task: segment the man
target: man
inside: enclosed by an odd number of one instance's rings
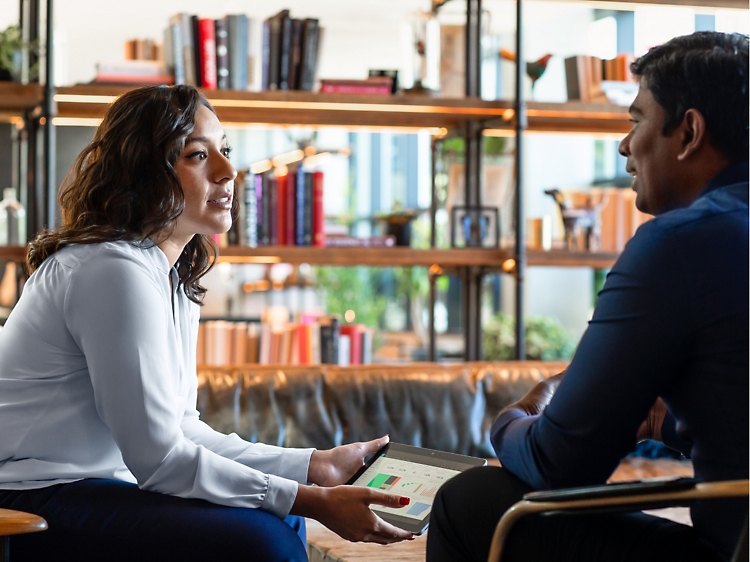
[[[491,439],[503,468],[491,467],[468,471],[448,482],[439,492],[433,510],[427,548],[428,561],[486,560],[494,527],[503,513],[527,491],[603,483],[640,438],[658,438],[692,459],[697,477],[708,481],[748,477],[748,37],[704,32],[674,39],[634,61],[632,70],[641,88],[630,110],[633,129],[620,144],[641,210],[657,216],[639,229],[609,274],[592,319],[565,374],[539,384],[520,401],[504,409],[493,425]],[[718,500],[696,504],[691,511],[694,528],[641,513],[527,517],[512,529],[503,560],[610,561],[728,560],[748,513],[746,500]]]

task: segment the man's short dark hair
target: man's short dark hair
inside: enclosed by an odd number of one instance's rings
[[[698,110],[704,116],[709,139],[712,145],[733,163],[748,159],[748,37],[744,35],[713,32],[696,32],[691,35],[678,37],[654,48],[631,64],[631,72],[645,81],[645,85],[666,112],[663,134],[668,134],[681,122],[687,110],[693,108]]]

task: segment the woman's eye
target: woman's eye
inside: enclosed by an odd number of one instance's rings
[[[230,158],[231,153],[233,149],[232,148],[232,147],[227,146],[221,150],[222,153],[227,159]]]
[[[189,159],[204,160],[207,156],[206,152],[202,150],[191,153],[186,157]]]

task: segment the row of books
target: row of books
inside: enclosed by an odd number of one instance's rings
[[[324,176],[321,170],[307,171],[301,164],[296,167],[289,167],[285,175],[278,175],[272,170],[256,174],[249,171],[244,172],[242,178],[238,178],[238,184],[245,193],[239,193],[240,207],[238,217],[229,233],[229,243],[253,247],[262,245],[301,246],[326,246],[326,241],[323,202]]]
[[[603,60],[594,56],[582,55],[565,58],[566,83],[568,99],[590,102],[606,101],[606,97],[602,89],[602,81],[632,82],[633,78],[630,69],[630,64],[634,59],[633,54],[619,54],[615,59]]]
[[[217,89],[247,90],[252,86],[256,60],[261,64],[263,90],[312,90],[316,74],[321,32],[317,18],[292,19],[289,10],[283,10],[262,23],[262,36],[255,36],[253,19],[243,14],[232,14],[219,19],[203,18],[186,13],[180,13],[170,18],[169,25],[165,31],[164,48],[164,58],[166,73],[174,77],[174,84],[188,83],[208,90]],[[259,57],[254,56],[256,44],[260,52]]]
[[[132,39],[125,42],[125,60],[142,60],[159,61],[163,60],[163,44],[151,39]]]
[[[297,365],[328,364],[344,366],[372,363],[372,346],[374,330],[360,324],[340,325],[337,318],[323,316],[313,322],[293,323],[277,326],[267,323],[236,321],[208,321],[200,323],[197,347],[197,364],[213,366],[248,364],[280,364]]]
[[[637,193],[627,188],[591,188],[590,193],[592,198],[603,202],[600,213],[601,229],[599,251],[621,252],[640,225],[653,217],[638,210],[635,204]]]
[[[314,83],[321,42],[322,30],[317,19],[310,18],[302,19],[292,18],[289,10],[285,9],[263,22],[262,53],[261,57],[262,71],[262,90],[299,90],[312,91]]]

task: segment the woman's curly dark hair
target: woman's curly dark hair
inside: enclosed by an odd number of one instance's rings
[[[157,86],[135,89],[121,96],[110,106],[92,141],[79,155],[63,183],[58,197],[62,215],[62,225],[54,231],[44,230],[30,243],[27,255],[28,270],[33,271],[48,257],[69,244],[89,244],[118,240],[146,244],[158,244],[169,236],[177,218],[184,211],[185,199],[174,165],[183,148],[185,140],[194,129],[196,112],[201,105],[215,113],[206,99],[192,86],[181,85],[171,87]],[[217,248],[208,235],[195,235],[185,247],[176,264],[180,282],[187,297],[198,304],[207,290],[197,282],[212,267],[217,255]]]

